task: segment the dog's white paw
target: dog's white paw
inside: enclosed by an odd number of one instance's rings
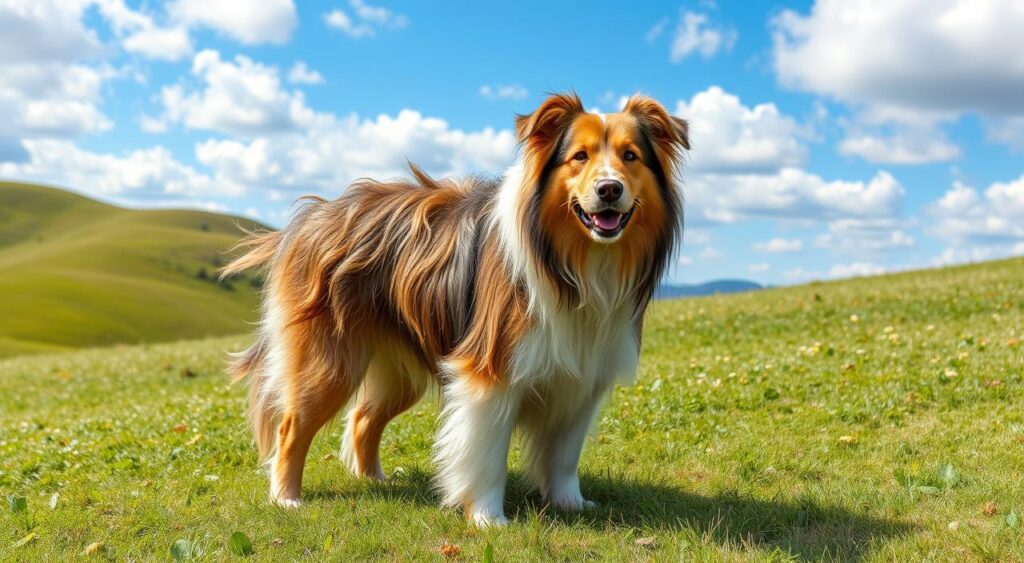
[[[470,518],[474,525],[479,528],[496,527],[503,527],[509,524],[509,521],[505,515],[501,513],[496,514],[486,511],[475,511],[471,513]]]
[[[557,510],[567,512],[580,512],[586,510],[596,509],[600,505],[593,501],[586,499],[580,495],[573,495],[553,495],[549,501]]]
[[[282,498],[275,498],[270,501],[280,507],[287,509],[296,509],[300,507],[301,503],[300,499],[296,498],[292,499]]]

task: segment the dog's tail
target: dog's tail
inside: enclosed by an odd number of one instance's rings
[[[245,249],[244,253],[222,268],[220,272],[221,279],[238,274],[245,270],[267,264],[277,252],[283,238],[282,231],[250,231],[232,250]]]
[[[262,460],[270,457],[276,444],[276,435],[281,416],[279,391],[268,368],[268,355],[270,344],[267,333],[261,329],[257,334],[255,342],[246,350],[234,355],[229,364],[228,370],[232,377],[232,382],[237,382],[249,376],[249,414],[255,441]]]
[[[265,460],[271,456],[276,445],[277,428],[281,418],[278,393],[268,366],[268,357],[271,347],[271,337],[264,325],[256,331],[256,341],[246,350],[234,355],[227,368],[234,383],[249,376],[249,395],[250,417],[254,436],[261,458]],[[250,268],[263,267],[270,262],[277,252],[283,239],[281,231],[250,232],[235,248],[245,248],[245,252],[222,269],[220,275],[222,279],[239,273]]]

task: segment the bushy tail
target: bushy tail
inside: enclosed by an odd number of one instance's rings
[[[233,356],[228,368],[233,383],[249,377],[249,393],[250,415],[254,436],[261,458],[265,460],[270,457],[276,444],[277,427],[280,421],[280,412],[274,386],[268,384],[267,357],[271,343],[263,327],[257,331],[255,342],[246,350]],[[220,274],[222,279],[252,268],[266,265],[275,256],[283,236],[279,231],[250,232],[235,248],[246,248],[246,252],[223,268]]]
[[[245,270],[264,265],[270,261],[277,251],[282,239],[282,231],[258,231],[249,233],[233,249],[246,249],[246,252],[221,269],[220,274],[221,279],[240,273]]]
[[[256,341],[250,348],[233,356],[228,368],[233,383],[249,377],[249,414],[254,436],[261,458],[265,460],[271,455],[276,444],[277,428],[281,418],[276,386],[268,384],[269,373],[266,367],[267,355],[270,343],[263,332],[258,332]]]

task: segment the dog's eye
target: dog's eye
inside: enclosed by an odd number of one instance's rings
[[[626,151],[623,155],[623,159],[627,161],[633,161],[637,159],[637,155],[632,151]]]
[[[574,154],[573,159],[577,161],[585,161],[589,158],[586,152],[581,150]]]

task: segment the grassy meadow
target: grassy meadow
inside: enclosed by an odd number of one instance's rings
[[[255,320],[256,288],[251,277],[220,285],[215,280],[217,267],[229,259],[226,249],[232,248],[241,234],[240,226],[252,230],[258,223],[224,215],[187,210],[130,210],[105,204],[66,191],[29,184],[0,182],[0,295],[4,295],[0,317],[0,357],[58,351],[126,342],[139,343],[232,334],[245,331],[245,321]]]
[[[601,506],[579,515],[553,512],[522,484],[518,450],[514,451],[506,508],[513,523],[505,529],[474,530],[458,512],[438,509],[430,487],[429,449],[436,424],[436,396],[396,420],[385,435],[382,451],[389,480],[379,484],[357,481],[336,460],[341,424],[320,433],[309,456],[302,509],[290,511],[271,506],[244,418],[245,388],[228,384],[221,366],[226,352],[244,347],[247,336],[17,357],[0,363],[0,560],[240,560],[384,560],[533,561],[555,560],[748,561],[860,560],[873,561],[1024,561],[1024,260],[653,304],[648,317],[638,384],[617,389],[604,408],[583,455],[583,493]]]

